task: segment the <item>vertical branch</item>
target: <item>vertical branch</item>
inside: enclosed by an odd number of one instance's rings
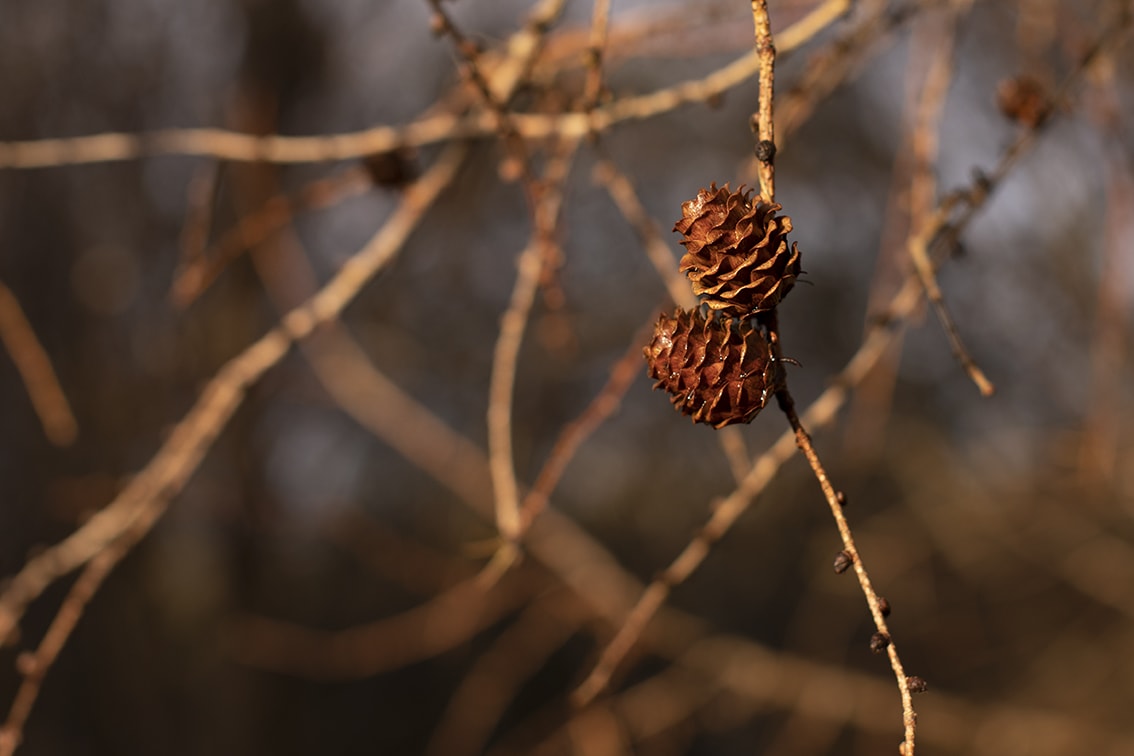
[[[885,617],[888,612],[872,585],[869,575],[855,544],[852,531],[843,511],[843,498],[834,488],[821,462],[808,434],[796,413],[790,392],[786,388],[777,393],[777,399],[795,434],[796,444],[807,460],[822,490],[836,523],[844,547],[843,552],[852,564],[863,594],[866,599],[877,630],[871,641],[871,648],[876,651],[886,650],[899,688],[903,711],[904,741],[902,747],[902,756],[914,756],[917,716],[912,704],[911,679],[907,676],[895,645],[890,634]]]
[[[78,432],[77,423],[56,375],[46,351],[38,340],[17,299],[8,287],[0,281],[0,339],[16,366],[48,440],[56,446],[67,446],[74,442]]]
[[[519,351],[538,287],[543,262],[550,257],[546,249],[557,244],[555,237],[564,191],[564,184],[579,140],[571,139],[564,143],[548,163],[534,207],[535,227],[533,238],[521,253],[517,262],[518,274],[508,309],[503,315],[494,351],[487,415],[490,470],[495,494],[497,527],[504,544],[486,571],[486,576],[495,575],[515,561],[522,525],[512,443],[512,401]]]
[[[912,704],[911,681],[907,676],[885,619],[889,611],[888,605],[884,606],[874,589],[867,570],[855,543],[852,531],[843,511],[845,497],[836,491],[815,449],[811,439],[796,412],[792,395],[786,385],[777,394],[777,400],[794,433],[796,444],[807,460],[818,482],[834,518],[844,547],[842,554],[853,567],[877,630],[871,641],[871,648],[877,652],[886,649],[900,692],[903,712],[904,738],[901,756],[914,756],[915,748],[917,716]],[[765,319],[775,359],[782,360],[782,348],[780,342],[776,314],[775,310]]]
[[[775,197],[775,181],[774,160],[776,148],[774,133],[773,110],[775,50],[767,7],[767,0],[752,0],[756,50],[759,57],[760,68],[759,79],[758,111],[754,119],[757,139],[756,153],[761,194],[767,202],[772,203]]]

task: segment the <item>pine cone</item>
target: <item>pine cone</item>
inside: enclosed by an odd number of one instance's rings
[[[800,272],[800,254],[796,244],[789,249],[786,236],[792,229],[791,218],[775,215],[783,206],[766,202],[759,196],[750,200],[751,190],[731,192],[727,184],[719,190],[714,183],[699,192],[696,199],[683,203],[681,219],[673,227],[686,237],[681,243],[687,250],[680,263],[680,270],[690,278],[694,293],[704,298],[709,307],[741,318],[774,309],[791,288]]]
[[[750,422],[765,405],[769,397],[782,386],[783,376],[764,337],[751,327],[729,319],[706,318],[701,310],[685,311],[679,308],[672,317],[662,314],[657,322],[653,340],[644,350],[650,377],[658,380],[654,388],[663,388],[668,392],[675,407],[694,420],[719,428],[735,423]]]

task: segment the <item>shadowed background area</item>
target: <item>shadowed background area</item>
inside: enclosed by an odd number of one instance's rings
[[[869,652],[874,626],[853,575],[831,570],[842,542],[805,460],[793,456],[669,598],[594,704],[578,709],[571,698],[643,589],[681,552],[737,484],[717,430],[691,423],[650,388],[640,351],[659,312],[675,306],[658,267],[677,275],[680,205],[710,183],[758,186],[752,166],[756,78],[604,124],[595,135],[534,133],[538,114],[578,113],[709,76],[752,50],[752,12],[745,2],[614,2],[600,56],[592,55],[593,3],[570,1],[552,22],[530,24],[530,2],[467,0],[443,6],[495,88],[520,30],[543,43],[507,104],[533,119],[494,129],[452,36],[432,33],[428,1],[0,2],[0,574],[8,576],[87,521],[145,468],[218,371],[334,276],[448,159],[456,171],[405,243],[349,305],[257,379],[161,519],[106,578],[45,678],[18,752],[37,754],[891,754],[902,738],[901,701],[885,656]],[[930,61],[959,13],[933,168],[939,197],[971,187],[1034,122],[1007,107],[1012,88],[1035,81],[1041,102],[1075,79],[952,248],[938,281],[968,351],[997,388],[984,399],[958,362],[931,307],[916,307],[832,422],[814,433],[877,591],[894,607],[889,624],[907,670],[931,685],[918,698],[918,754],[1126,754],[1134,749],[1134,402],[1130,364],[1134,300],[1134,54],[1117,34],[1083,72],[1081,62],[1104,32],[1130,25],[1124,1],[849,2],[771,1],[776,34],[827,8],[831,22],[798,45],[778,40],[776,198],[792,218],[806,273],[779,309],[790,386],[801,412],[831,385],[907,278],[917,149],[914,123]],[[375,154],[335,161],[253,162],[141,140],[142,157],[77,163],[66,145],[45,165],[19,167],[19,141],[211,126],[249,134],[322,135],[447,119],[437,138],[405,129]],[[490,587],[476,578],[498,546],[486,419],[503,316],[514,300],[518,257],[537,238],[539,275],[516,366],[509,439],[519,493],[553,490],[525,536],[522,559]],[[0,700],[7,709],[75,578],[66,575],[30,603],[0,656]],[[519,140],[549,192],[561,191],[561,212],[541,230],[516,169]],[[773,405],[732,438],[756,459],[789,427]],[[644,244],[630,200],[661,236]]]

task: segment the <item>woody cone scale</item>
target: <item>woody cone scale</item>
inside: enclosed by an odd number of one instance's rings
[[[759,313],[772,312],[793,286],[800,271],[800,254],[795,244],[789,246],[786,236],[793,228],[789,217],[776,215],[783,208],[743,189],[732,193],[727,184],[719,189],[713,184],[682,206],[682,217],[673,228],[682,234],[686,253],[679,264],[708,313],[700,307],[690,311],[678,308],[672,316],[659,316],[652,341],[644,350],[650,377],[656,380],[655,388],[665,388],[675,408],[695,421],[719,428],[732,424],[750,422],[784,384],[783,371],[764,335],[751,322]]]
[[[682,217],[673,228],[684,236],[681,243],[687,250],[680,262],[680,270],[690,279],[694,293],[710,308],[735,317],[745,317],[773,310],[791,289],[800,272],[800,254],[796,245],[788,246],[787,235],[792,229],[791,218],[776,215],[782,208],[780,204],[768,203],[758,196],[753,200],[747,190],[731,192],[727,184],[719,189],[712,183],[709,189],[701,189],[696,198],[682,204]]]
[[[661,315],[656,325],[653,340],[644,350],[650,376],[656,380],[655,388],[665,388],[675,407],[695,421],[719,428],[735,423],[748,423],[782,384],[782,373],[765,338],[750,326],[731,320],[705,316],[701,310],[685,311],[679,308],[671,316]]]

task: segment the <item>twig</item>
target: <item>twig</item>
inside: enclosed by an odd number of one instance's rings
[[[948,310],[932,269],[927,248],[929,240],[922,230],[927,223],[935,203],[936,187],[933,170],[938,154],[938,130],[953,68],[953,51],[957,24],[971,4],[971,0],[955,2],[926,74],[915,118],[912,145],[914,161],[911,188],[911,226],[916,230],[909,237],[908,250],[919,278],[949,340],[954,355],[984,397],[990,396],[995,388],[970,355]]]
[[[518,555],[517,545],[522,532],[518,490],[512,451],[512,399],[519,351],[536,293],[543,264],[548,257],[546,246],[556,245],[555,232],[558,225],[564,190],[564,185],[579,140],[572,140],[562,145],[547,165],[542,187],[534,208],[535,226],[533,237],[517,260],[518,273],[509,306],[502,318],[493,358],[487,414],[490,470],[496,497],[497,527],[504,544],[486,569],[486,580],[510,566]]]
[[[775,181],[774,160],[776,148],[773,117],[774,71],[776,51],[771,29],[766,0],[752,0],[751,4],[754,22],[755,46],[760,65],[758,107],[758,113],[754,117],[758,142],[756,148],[761,195],[769,204],[775,201]]]
[[[78,432],[77,423],[45,349],[39,341],[15,295],[4,283],[0,281],[0,340],[11,357],[18,371],[47,438],[54,445],[64,447],[74,442]]]
[[[366,678],[432,658],[459,646],[529,602],[536,587],[530,577],[517,571],[511,573],[514,579],[501,581],[488,590],[476,576],[463,580],[419,605],[393,616],[335,631],[317,630],[290,622],[256,616],[243,617],[227,630],[227,644],[236,661],[249,667],[294,675],[313,680],[342,680]]]
[[[321,208],[369,190],[373,184],[363,169],[355,167],[330,178],[319,179],[310,183],[295,197],[277,196],[270,199],[257,211],[245,215],[202,254],[191,256],[175,275],[169,297],[177,307],[186,308],[205,291],[231,263],[247,250],[265,241],[271,234],[289,224],[300,210]]]
[[[786,386],[777,392],[777,401],[793,429],[796,444],[807,460],[820,486],[837,525],[846,556],[850,559],[869,608],[880,638],[886,643],[885,647],[899,688],[902,704],[905,735],[903,747],[903,756],[914,756],[915,751],[917,715],[913,708],[910,686],[894,641],[886,623],[884,614],[864,563],[855,543],[852,531],[843,511],[843,502],[833,486],[812,443],[810,436],[797,415],[791,393]],[[767,324],[774,355],[778,359],[783,359],[774,310],[768,317]]]
[[[23,730],[37,700],[47,673],[55,662],[80,619],[86,607],[113,568],[129,551],[141,535],[139,527],[135,526],[105,548],[89,562],[66,596],[35,652],[21,655],[18,665],[24,677],[17,691],[4,724],[0,729],[0,756],[11,756],[21,743]]]
[[[0,169],[25,169],[128,160],[161,155],[194,155],[239,162],[309,163],[351,160],[404,147],[418,147],[434,143],[488,136],[498,129],[495,115],[483,112],[466,116],[450,113],[427,116],[403,126],[380,125],[360,131],[318,136],[260,136],[217,129],[169,129],[140,134],[106,133],[80,137],[0,142]],[[683,82],[645,94],[626,97],[596,108],[590,115],[577,112],[555,115],[510,113],[509,117],[517,133],[528,140],[557,135],[562,138],[581,138],[624,121],[651,118],[687,104],[702,103],[741,84],[757,73],[760,63],[754,50],[703,78]],[[839,16],[849,5],[849,0],[827,0],[824,4],[779,35],[781,55],[806,43]]]
[[[535,481],[521,504],[521,537],[533,521],[546,507],[550,497],[565,470],[579,448],[594,431],[616,410],[633,381],[641,374],[642,353],[641,344],[645,342],[653,326],[652,317],[650,322],[637,329],[631,339],[629,348],[612,367],[607,382],[579,416],[563,427]]]
[[[493,122],[493,129],[498,135],[503,146],[513,156],[518,174],[523,183],[534,212],[535,194],[532,184],[532,170],[526,143],[518,131],[507,105],[508,100],[498,98],[482,69],[479,61],[480,53],[477,45],[467,38],[445,10],[441,0],[427,0],[434,13],[432,21],[435,33],[445,34],[452,38],[455,47],[462,60],[462,67],[478,93]]]
[[[779,140],[775,151],[782,152],[786,138],[793,134],[810,116],[819,102],[825,99],[843,82],[853,77],[857,64],[869,49],[923,9],[940,3],[945,0],[915,0],[887,12],[886,1],[876,1],[872,3],[861,3],[863,12],[853,24],[833,41],[816,52],[808,62],[801,77],[777,102],[778,121],[775,125]],[[743,175],[760,177],[762,162],[757,155],[749,160]],[[777,35],[779,53],[786,52],[785,37],[790,28]]]
[[[178,423],[153,458],[107,506],[64,540],[29,559],[0,594],[0,642],[8,640],[28,604],[57,579],[91,560],[137,523],[145,532],[164,511],[170,499],[180,492],[239,405],[249,387],[283,358],[293,343],[310,335],[318,326],[334,318],[395,255],[436,198],[451,181],[466,152],[462,145],[453,145],[405,194],[401,203],[378,232],[315,296],[283,317],[282,322],[222,367],[184,418]]]
[[[484,753],[490,736],[523,686],[546,664],[548,659],[583,625],[586,615],[580,602],[566,591],[560,590],[530,602],[513,624],[506,628],[479,657],[454,691],[447,707],[432,735],[425,753],[437,756],[473,756]]]
[[[215,201],[222,165],[216,161],[205,161],[197,167],[189,181],[186,191],[187,204],[184,221],[179,240],[180,266],[188,266],[198,264],[205,252],[212,222]]]

